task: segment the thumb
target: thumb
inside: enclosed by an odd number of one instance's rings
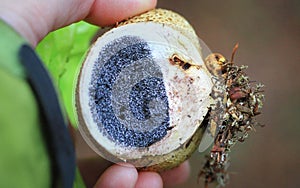
[[[156,0],[125,0],[121,1],[117,0],[109,0],[111,1],[103,0],[67,0],[63,1],[57,0],[48,1],[32,0],[5,0],[1,1],[0,14],[0,19],[2,19],[10,25],[34,46],[46,35],[51,31],[81,20],[85,19],[89,22],[100,26],[109,25],[127,18],[134,15],[144,12],[153,8],[156,6]]]

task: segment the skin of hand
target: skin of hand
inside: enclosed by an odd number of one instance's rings
[[[113,188],[117,187],[128,188],[156,188],[169,187],[173,187],[184,182],[188,177],[190,168],[188,162],[186,161],[178,167],[168,171],[159,174],[155,172],[139,172],[132,166],[128,164],[122,165],[117,164],[113,165],[106,170],[101,176],[98,180],[94,188]]]
[[[127,18],[146,11],[155,8],[156,4],[156,0],[125,0],[121,1],[117,0],[47,0],[2,0],[0,8],[0,18],[10,25],[27,40],[32,46],[36,46],[49,32],[78,21],[83,20],[99,26],[105,26],[110,25]],[[126,188],[141,187],[145,188],[149,187],[154,188],[159,188],[164,186],[168,187],[172,187],[185,181],[189,175],[189,165],[187,161],[174,169],[160,174],[155,172],[139,172],[132,166],[126,164],[125,166],[116,164],[110,167],[101,175],[94,188],[111,188],[115,187]]]

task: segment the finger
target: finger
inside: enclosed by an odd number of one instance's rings
[[[179,166],[178,167],[168,171],[161,173],[161,178],[162,176],[163,182],[165,187],[173,187],[173,186],[181,184],[185,182],[188,178],[190,174],[190,168],[189,163],[190,162],[186,161]]]
[[[146,11],[155,7],[156,4],[156,0],[109,0],[111,1],[103,0],[69,0],[59,1],[61,0],[43,1],[29,0],[25,1],[19,0],[5,0],[1,1],[0,12],[0,18],[2,19],[10,25],[34,46],[49,32],[62,27],[86,18],[87,21],[100,26],[112,24],[132,16]]]
[[[135,188],[162,188],[163,186],[162,178],[161,177],[158,173],[154,172],[139,172],[139,175]]]
[[[101,174],[103,174],[107,168],[111,166],[112,164],[109,162],[99,157],[91,158],[78,159],[77,163],[80,170],[80,172],[86,186],[87,187],[93,187],[96,183]]]
[[[101,176],[97,182],[95,186],[95,188],[117,188],[115,187],[122,188],[134,188],[135,185],[138,179],[138,173],[135,167],[126,164],[126,166],[122,165],[115,164],[107,169]]]
[[[127,1],[113,0],[108,1],[106,0],[95,0],[95,1],[92,7],[91,7],[89,15],[86,18],[87,21],[94,24],[98,25],[103,26],[114,24],[129,17],[142,13],[155,7],[157,2],[156,0],[125,0]]]

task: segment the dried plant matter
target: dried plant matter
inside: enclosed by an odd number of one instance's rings
[[[259,115],[263,104],[264,97],[262,88],[264,88],[262,84],[253,85],[249,78],[245,72],[246,66],[239,66],[233,63],[233,57],[232,55],[231,61],[222,65],[222,71],[226,89],[226,94],[224,102],[225,107],[225,111],[222,124],[218,126],[219,131],[215,137],[214,144],[209,155],[206,156],[206,160],[199,174],[199,178],[204,178],[204,182],[206,187],[211,183],[215,183],[219,186],[225,186],[229,179],[229,175],[227,170],[229,165],[229,152],[236,142],[243,142],[248,136],[249,132],[255,130],[255,126],[263,126],[256,121],[255,116]],[[237,45],[234,49],[233,55],[237,49]]]

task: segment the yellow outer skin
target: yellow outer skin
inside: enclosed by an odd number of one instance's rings
[[[198,41],[198,37],[195,32],[193,28],[185,18],[178,14],[172,11],[163,9],[155,9],[140,15],[131,18],[123,22],[119,23],[117,27],[128,24],[132,23],[145,22],[153,22],[167,25],[179,31],[184,35],[190,39],[193,44],[198,48],[200,53],[201,48]],[[160,161],[155,165],[142,167],[137,169],[145,171],[156,171],[161,172],[176,167],[189,158],[192,154],[198,147],[202,137],[203,131],[200,125],[196,125],[199,127],[192,137],[188,140],[182,145],[178,148],[172,152],[164,155],[158,156],[153,156],[153,160]],[[151,160],[148,156],[147,158],[148,161]]]
[[[118,24],[117,26],[120,26],[132,23],[145,22],[152,22],[167,25],[180,32],[188,38],[189,38],[192,43],[201,51],[201,48],[199,42],[198,37],[193,28],[190,24],[185,18],[178,14],[172,11],[163,9],[153,9],[153,10],[131,18]]]

